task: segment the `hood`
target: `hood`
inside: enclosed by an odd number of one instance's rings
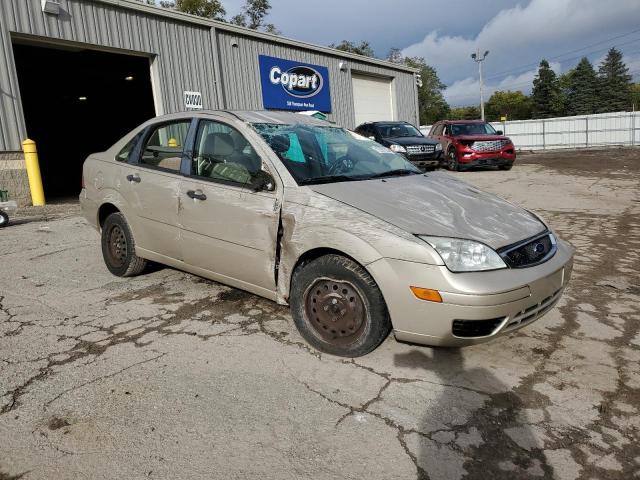
[[[384,137],[383,140],[388,143],[397,144],[404,146],[413,145],[433,145],[440,142],[429,139],[425,137]]]
[[[460,135],[453,137],[457,140],[464,141],[489,141],[502,140],[506,140],[510,141],[510,139],[503,135],[482,135]]]
[[[412,234],[462,238],[478,241],[496,249],[533,236],[545,230],[546,226],[530,213],[496,196],[479,190],[444,173],[438,172],[426,175],[417,175],[351,182],[342,182],[309,186],[315,192],[351,206],[372,215]]]

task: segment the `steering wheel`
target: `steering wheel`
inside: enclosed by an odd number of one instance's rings
[[[329,175],[336,175],[348,173],[354,168],[356,162],[354,162],[349,156],[344,156],[332,163],[329,167],[327,173]]]

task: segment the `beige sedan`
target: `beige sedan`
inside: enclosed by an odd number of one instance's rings
[[[84,165],[81,203],[85,217],[101,232],[103,257],[109,270],[117,276],[142,274],[148,261],[163,263],[289,305],[299,333],[315,348],[332,354],[355,357],[372,351],[393,329],[396,339],[430,345],[459,346],[483,342],[534,322],[555,305],[570,278],[574,248],[560,239],[536,215],[460,181],[446,173],[424,173],[387,148],[333,124],[302,115],[280,112],[205,112],[164,115],[139,126],[107,151],[90,155]]]

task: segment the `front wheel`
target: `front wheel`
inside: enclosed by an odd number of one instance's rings
[[[460,165],[458,159],[457,153],[456,153],[455,149],[452,148],[448,151],[447,156],[447,168],[451,171],[460,171]]]
[[[375,349],[387,336],[391,329],[391,323],[384,299],[376,283],[366,270],[350,259],[332,253],[299,266],[293,273],[290,300],[292,315],[297,328],[306,341],[318,350],[339,356],[356,357],[364,355]]]
[[[499,166],[499,169],[502,170],[511,170],[513,166],[513,164],[511,163],[509,164],[507,164]]]

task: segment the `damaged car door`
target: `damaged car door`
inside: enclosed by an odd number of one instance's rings
[[[270,297],[274,296],[276,281],[275,266],[276,246],[282,189],[276,189],[275,179],[265,171],[262,160],[252,145],[239,130],[225,122],[206,119],[200,119],[197,129],[190,170],[181,183],[179,220],[181,224],[183,256],[185,263],[197,268],[206,270],[216,275],[220,281]]]

